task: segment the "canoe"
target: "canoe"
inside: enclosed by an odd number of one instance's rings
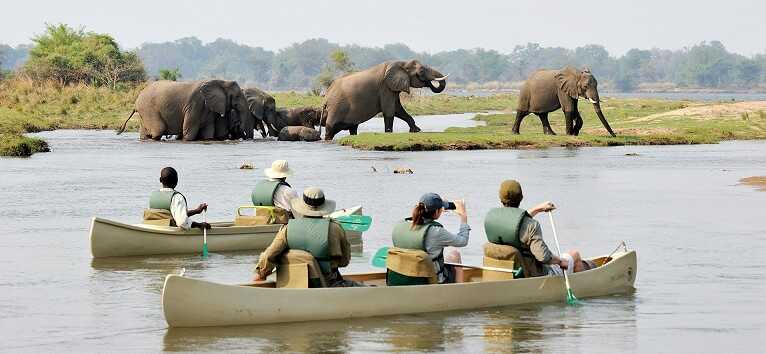
[[[368,317],[484,308],[546,302],[565,302],[566,293],[563,275],[495,281],[481,281],[481,269],[477,269],[470,282],[454,284],[406,286],[390,287],[385,286],[385,272],[348,275],[344,278],[377,285],[376,287],[303,289],[287,288],[276,288],[273,281],[242,285],[228,285],[171,274],[166,277],[162,294],[162,306],[165,318],[170,327],[195,327],[245,325]],[[584,298],[632,292],[636,275],[637,261],[635,250],[618,252],[603,265],[594,269],[570,275],[570,283],[577,298]],[[597,262],[605,262],[607,257],[592,258]]]
[[[203,246],[203,235],[202,230],[198,229],[185,230],[175,227],[144,224],[127,224],[102,218],[94,217],[91,222],[90,233],[91,253],[94,258],[104,257],[135,256],[200,253]],[[246,250],[262,250],[269,246],[282,225],[234,226],[233,222],[211,222],[212,229],[208,230],[207,237],[209,252],[239,251]],[[348,231],[347,236],[353,248],[361,248],[361,233]],[[331,215],[336,216],[354,214],[361,214],[361,206],[337,211]]]

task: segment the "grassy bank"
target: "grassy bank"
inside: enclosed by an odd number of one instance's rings
[[[703,104],[685,101],[634,99],[612,99],[602,105],[603,112],[618,136],[610,137],[602,126],[589,104],[580,104],[580,110],[584,120],[584,126],[579,137],[564,136],[564,117],[560,111],[548,115],[553,128],[560,135],[552,136],[542,134],[542,127],[538,118],[532,114],[523,121],[520,135],[513,135],[511,129],[516,115],[510,113],[479,115],[475,119],[486,122],[485,126],[466,128],[450,128],[444,133],[393,134],[368,133],[342,138],[340,144],[370,150],[393,150],[398,151],[515,148],[542,148],[556,146],[572,147],[581,146],[656,145],[714,143],[724,140],[741,139],[766,139],[766,102],[750,102]],[[515,101],[507,106],[515,108]]]
[[[0,135],[0,156],[28,156],[36,152],[47,151],[47,146],[42,140],[22,136],[26,133],[60,129],[118,129],[132,110],[135,100],[143,86],[122,90],[114,90],[83,85],[60,86],[54,83],[38,83],[21,79],[0,81]],[[403,97],[403,102],[411,114],[444,114],[498,110],[507,107],[511,96],[475,97],[457,97],[444,95],[428,96],[412,96]],[[306,94],[290,92],[273,94],[279,107],[320,106],[323,98]],[[128,124],[128,130],[137,131],[140,120],[135,117]]]

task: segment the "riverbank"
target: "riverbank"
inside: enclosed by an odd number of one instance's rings
[[[725,140],[766,139],[766,105],[765,101],[709,104],[696,102],[647,99],[611,99],[602,104],[602,109],[617,137],[610,137],[602,126],[589,104],[580,104],[580,110],[585,123],[578,137],[564,135],[564,117],[560,111],[549,114],[549,120],[553,128],[559,135],[553,136],[543,134],[539,119],[533,115],[526,117],[522,125],[520,135],[513,135],[511,129],[516,115],[510,112],[497,114],[479,115],[473,119],[484,121],[487,125],[467,128],[451,128],[442,133],[396,134],[369,133],[346,137],[340,140],[340,144],[366,150],[401,151],[493,149],[525,149],[553,147],[644,145],[666,145],[716,143]],[[508,106],[515,107],[515,101]]]
[[[37,152],[48,151],[48,147],[43,140],[23,136],[27,133],[59,129],[118,129],[133,109],[134,102],[144,85],[121,90],[115,90],[82,85],[61,86],[54,83],[37,83],[27,80],[15,79],[0,82],[0,156],[28,156]],[[512,99],[511,95],[501,95],[482,97],[461,97],[442,95],[412,96],[403,97],[403,103],[410,113],[415,115],[461,113],[500,110],[508,107]],[[302,93],[291,92],[274,94],[278,107],[320,106],[323,98]],[[128,123],[127,130],[134,131],[138,129],[140,120],[134,118]]]

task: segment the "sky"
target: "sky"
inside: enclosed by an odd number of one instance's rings
[[[766,0],[696,0],[600,0],[596,1],[520,0],[392,0],[382,1],[360,0],[274,0],[180,1],[158,0],[87,1],[83,0],[55,1],[23,0],[1,5],[4,13],[0,22],[0,43],[14,45],[30,42],[31,37],[44,31],[45,23],[63,23],[101,33],[110,33],[125,48],[135,48],[145,42],[163,42],[196,35],[205,43],[222,37],[243,44],[277,50],[307,39],[322,37],[336,43],[380,46],[390,43],[403,43],[417,51],[435,52],[463,48],[483,48],[508,53],[517,45],[533,42],[546,46],[573,48],[587,44],[602,44],[613,55],[620,55],[632,48],[680,49],[704,41],[719,40],[731,51],[749,56],[766,52]]]

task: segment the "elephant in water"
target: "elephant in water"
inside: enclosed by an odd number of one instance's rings
[[[581,98],[586,98],[593,104],[595,111],[601,122],[611,136],[615,135],[600,108],[600,100],[597,88],[597,81],[588,69],[578,70],[569,66],[560,70],[538,70],[531,74],[520,90],[520,94],[515,122],[513,126],[513,133],[518,135],[523,118],[532,112],[540,118],[545,134],[555,135],[547,118],[548,113],[562,108],[566,121],[566,135],[578,135],[583,124],[583,120],[577,108],[577,101]]]
[[[238,84],[234,81],[212,80],[185,82],[163,81],[150,82],[141,92],[136,100],[134,109],[117,134],[121,134],[134,113],[138,112],[141,118],[140,138],[158,140],[163,136],[174,135],[179,139],[187,141],[199,140],[252,138],[256,123],[254,118],[247,111],[247,102]]]
[[[315,141],[320,140],[320,133],[313,128],[302,126],[284,126],[280,131],[278,137],[278,141]]]
[[[287,126],[301,126],[313,128],[319,125],[321,116],[321,109],[314,107],[297,107],[299,108],[283,109],[278,109],[277,111],[279,118],[281,124],[285,124]]]
[[[276,108],[275,99],[270,95],[264,91],[254,87],[243,89],[243,93],[246,99],[249,111],[256,120],[263,123],[268,129],[268,135],[277,137],[282,126],[278,121],[278,116]],[[265,138],[266,134],[262,132]]]
[[[321,125],[326,127],[325,140],[332,140],[335,134],[342,130],[349,130],[350,134],[355,135],[359,124],[372,118],[379,113],[383,113],[385,128],[385,132],[393,132],[393,120],[395,116],[405,121],[409,126],[409,132],[420,132],[414,120],[405,110],[400,101],[399,92],[410,92],[410,88],[429,87],[433,93],[441,93],[446,87],[446,81],[447,75],[443,75],[438,71],[415,60],[408,61],[389,61],[372,67],[366,70],[345,75],[333,81],[327,91],[322,110]],[[433,85],[432,81],[438,82],[438,86]]]

